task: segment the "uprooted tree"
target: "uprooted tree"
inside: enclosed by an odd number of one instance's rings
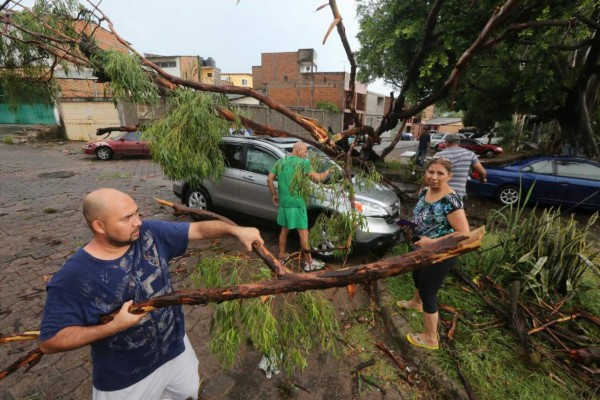
[[[354,128],[331,135],[319,122],[302,116],[253,89],[233,86],[217,86],[173,76],[143,57],[115,30],[110,19],[90,1],[88,9],[71,0],[38,0],[32,8],[23,7],[19,1],[7,0],[0,4],[0,87],[11,104],[34,101],[51,103],[58,94],[54,78],[57,71],[65,74],[78,69],[90,69],[100,82],[106,82],[107,90],[115,101],[129,101],[139,104],[155,104],[162,99],[167,103],[167,114],[144,129],[152,141],[154,159],[161,165],[169,178],[194,182],[207,178],[217,178],[223,173],[224,163],[218,144],[231,122],[243,125],[257,133],[272,136],[294,136],[288,133],[256,122],[237,113],[222,94],[240,94],[252,97],[304,128],[312,138],[309,142],[345,163],[346,180],[351,178],[351,166],[355,160],[364,171],[371,166],[351,157],[352,151],[342,153],[335,143],[352,135],[365,135],[368,139],[361,149],[363,159],[385,158],[400,138],[401,128],[390,146],[379,155],[375,154],[372,147],[382,133],[395,128],[430,105],[455,93],[461,78],[478,56],[527,28],[517,25],[543,16],[544,8],[538,4],[508,0],[500,7],[491,2],[481,6],[477,20],[472,18],[473,28],[452,46],[452,54],[440,54],[440,48],[447,40],[441,27],[442,15],[451,13],[454,8],[445,9],[445,4],[455,4],[439,0],[428,3],[410,31],[420,33],[397,45],[410,56],[390,80],[401,87],[400,94],[378,127],[364,126],[353,107],[354,85],[357,74],[357,64],[346,37],[343,22],[334,0],[327,3],[334,19],[325,36],[326,40],[333,28],[337,30],[351,65],[350,89],[347,94],[346,105],[354,117]],[[414,265],[417,261],[412,253],[401,260],[390,259],[368,266],[356,266],[346,270],[297,275],[280,268],[270,269],[278,279],[274,282],[257,284],[271,289],[255,291],[250,285],[233,297],[220,297],[231,290],[216,289],[206,301],[223,301],[237,298],[252,297],[369,282],[389,276],[388,269],[401,273],[411,269],[395,270],[396,265]],[[342,232],[329,233],[329,237],[338,237],[347,248],[354,228],[360,223],[361,214],[352,208]],[[428,258],[422,265],[440,260],[450,249],[432,248],[424,250]],[[116,44],[110,48],[98,39],[98,33],[109,33]],[[352,204],[353,186],[341,184],[350,194],[341,196]],[[369,78],[393,76],[382,70],[370,72]],[[363,53],[376,50],[363,41]],[[388,50],[376,52],[383,61]],[[223,313],[236,313],[232,306]],[[380,2],[369,2],[375,9]],[[259,343],[266,350],[270,343]],[[290,290],[276,289],[288,285]]]

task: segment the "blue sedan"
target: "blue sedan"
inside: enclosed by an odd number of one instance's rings
[[[496,198],[503,205],[515,204],[531,190],[531,195],[529,201],[569,207],[574,206],[591,209],[600,209],[600,163],[581,158],[561,156],[538,156],[524,159],[501,166],[487,166],[487,182],[483,183],[478,180],[477,172],[473,172],[467,184],[467,190],[472,194]]]

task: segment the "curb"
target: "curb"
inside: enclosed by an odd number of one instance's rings
[[[406,334],[411,331],[408,325],[408,321],[397,312],[394,308],[394,302],[392,297],[388,291],[385,283],[378,281],[375,287],[375,294],[380,314],[383,320],[387,332],[401,351],[403,358],[411,362],[416,366],[430,378],[429,383],[433,388],[440,390],[445,398],[465,400],[469,400],[469,397],[464,388],[445,373],[436,363],[434,357],[429,354],[426,350],[421,350],[409,344],[406,339]]]

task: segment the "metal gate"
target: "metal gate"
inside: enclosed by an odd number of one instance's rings
[[[50,125],[55,125],[59,122],[56,119],[55,113],[53,107],[41,104],[29,104],[19,105],[16,111],[9,110],[7,103],[0,103],[0,124],[14,124],[33,125],[37,124]]]

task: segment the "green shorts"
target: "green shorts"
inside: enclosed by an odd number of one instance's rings
[[[281,226],[290,229],[308,229],[307,207],[279,207],[277,219],[277,223]]]

